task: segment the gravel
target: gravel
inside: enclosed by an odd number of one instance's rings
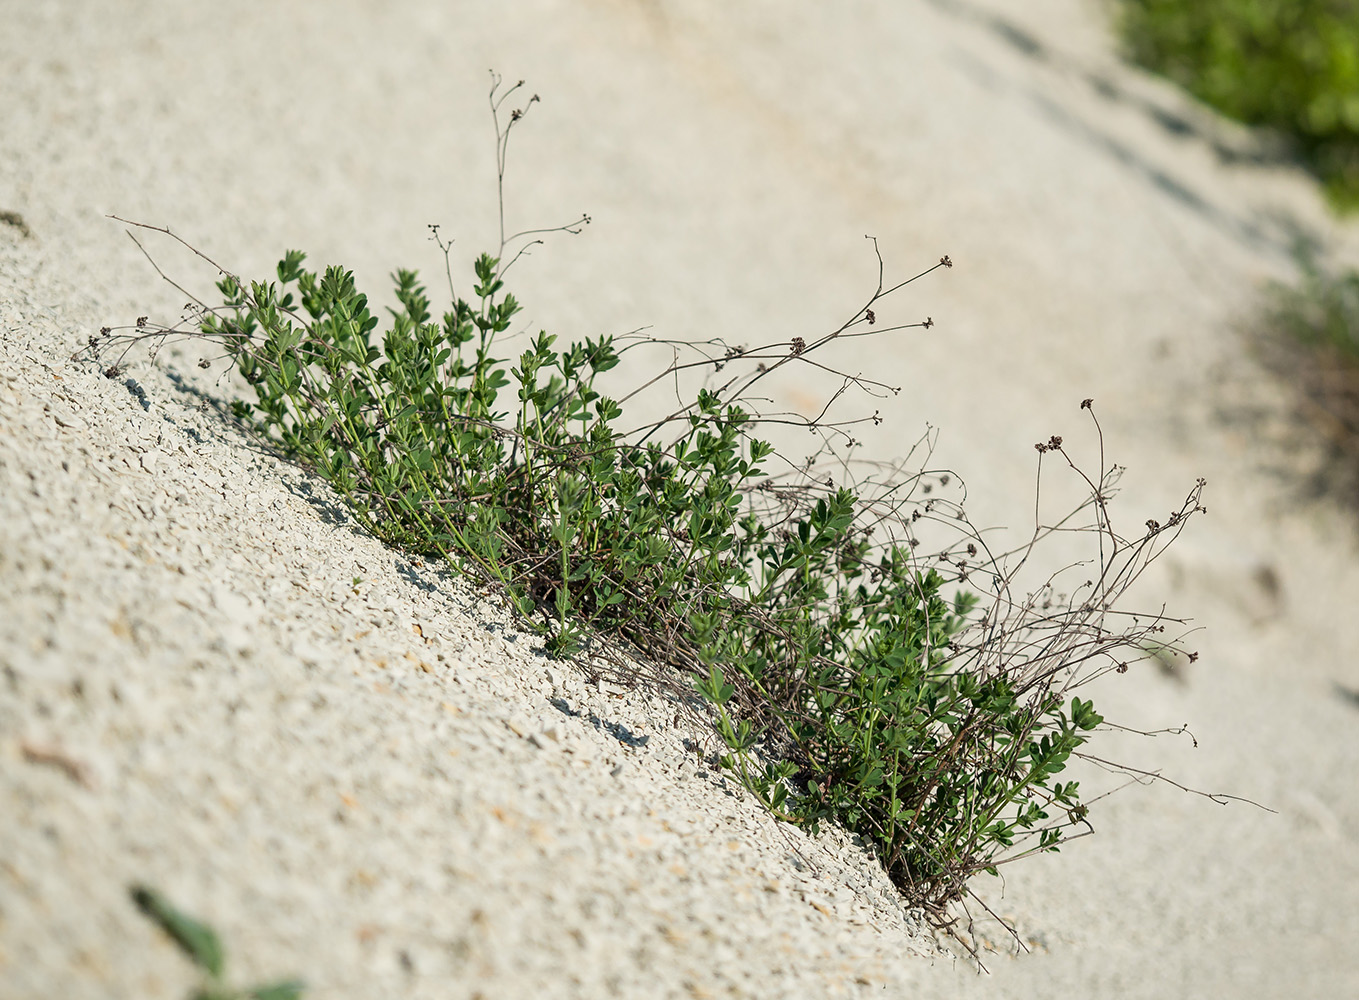
[[[1359,263],[1359,224],[1330,217],[1314,183],[1264,142],[1119,59],[1103,0],[846,0],[845,4],[623,0],[281,4],[0,0],[0,871],[0,998],[185,997],[193,971],[129,900],[128,885],[144,881],[221,931],[234,982],[303,976],[313,997],[892,996],[931,998],[1359,996],[1359,741],[1354,740],[1359,536],[1351,511],[1308,492],[1327,472],[1327,450],[1294,418],[1291,388],[1253,363],[1242,336],[1268,279],[1290,279],[1297,235]],[[1090,692],[1109,719],[1146,732],[1189,725],[1193,738],[1100,731],[1100,753],[1196,789],[1248,798],[1224,806],[1163,783],[1099,799],[1090,814],[1099,834],[975,884],[1019,938],[980,918],[971,931],[992,975],[942,954],[855,844],[832,831],[813,841],[774,822],[710,768],[711,734],[663,696],[593,684],[588,670],[550,662],[493,600],[358,533],[326,488],[250,444],[213,405],[232,391],[220,361],[189,346],[133,354],[117,379],[69,358],[103,325],[174,321],[186,302],[107,215],[167,226],[243,276],[265,276],[288,247],[352,269],[381,312],[393,267],[420,267],[441,310],[444,260],[424,227],[440,222],[464,296],[468,260],[496,244],[495,160],[486,107],[489,67],[542,96],[511,143],[506,209],[511,230],[593,217],[580,237],[550,236],[511,272],[525,335],[543,328],[567,341],[644,328],[660,337],[768,343],[835,330],[874,287],[876,237],[888,282],[909,277],[948,253],[956,266],[901,290],[876,327],[934,319],[932,328],[839,342],[834,363],[903,390],[840,399],[837,420],[880,411],[881,425],[855,424],[863,458],[897,461],[934,426],[932,467],[955,471],[993,545],[1021,544],[1034,520],[1035,442],[1060,433],[1080,462],[1125,465],[1115,512],[1125,530],[1165,515],[1202,475],[1208,509],[1149,572],[1132,609],[1189,617],[1198,661],[1113,675]],[[771,387],[770,410],[816,415],[843,383],[806,369]],[[210,296],[216,270],[159,237],[146,250],[186,291]],[[1034,572],[1097,557],[1075,537],[1054,541]],[[657,357],[635,350],[614,371],[624,392],[655,374]],[[1127,781],[1089,766],[1079,774],[1087,800]],[[1049,515],[1064,503],[1062,471],[1048,463],[1042,494]],[[1094,397],[1102,438],[1078,406]]]

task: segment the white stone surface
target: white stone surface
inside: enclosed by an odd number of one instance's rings
[[[1359,993],[1359,714],[1337,691],[1359,689],[1359,572],[1351,513],[1300,495],[1319,453],[1281,423],[1287,395],[1251,364],[1238,330],[1266,278],[1288,276],[1291,232],[1314,233],[1356,260],[1356,227],[1334,222],[1296,170],[1221,157],[1255,141],[1115,59],[1102,5],[1071,0],[858,0],[837,4],[642,2],[216,4],[0,2],[0,209],[21,213],[32,235],[0,225],[0,997],[183,997],[192,973],[127,900],[128,883],[145,880],[220,929],[238,981],[301,974],[312,997],[889,996],[1344,996]],[[184,306],[107,213],[169,227],[239,274],[266,275],[286,247],[350,266],[377,298],[395,266],[420,266],[435,290],[442,263],[423,227],[441,222],[458,266],[495,242],[494,172],[485,96],[491,66],[543,96],[512,141],[508,194],[512,230],[594,217],[585,235],[540,246],[511,272],[526,324],[573,338],[651,326],[658,337],[767,342],[828,331],[863,302],[877,275],[865,232],[877,236],[892,275],[909,276],[948,252],[957,265],[905,292],[894,320],[935,319],[930,332],[846,343],[839,365],[904,387],[899,396],[842,403],[846,416],[881,407],[885,425],[862,434],[869,458],[898,458],[930,423],[943,430],[935,460],[968,480],[973,521],[1024,530],[1032,510],[1033,442],[1058,432],[1093,462],[1095,443],[1077,404],[1095,396],[1110,458],[1129,468],[1118,503],[1130,525],[1166,512],[1202,474],[1210,510],[1139,591],[1145,606],[1196,618],[1199,661],[1170,678],[1147,666],[1102,686],[1095,699],[1106,716],[1143,730],[1189,723],[1199,743],[1101,733],[1103,755],[1271,806],[1274,814],[1158,788],[1126,790],[1091,809],[1098,835],[1007,871],[1005,888],[978,886],[1030,950],[1013,958],[1003,931],[976,927],[991,976],[939,956],[874,865],[837,834],[811,840],[770,819],[693,754],[709,738],[659,697],[620,693],[543,657],[492,602],[358,533],[326,489],[248,443],[210,405],[229,390],[189,346],[134,357],[119,381],[68,359],[100,326],[176,318]],[[208,296],[215,272],[161,240],[147,246],[180,284]],[[774,406],[814,413],[833,385],[805,374],[775,389]],[[653,357],[623,366],[620,382],[651,373]]]

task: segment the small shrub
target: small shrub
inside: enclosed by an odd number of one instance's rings
[[[1359,208],[1359,3],[1354,0],[1122,0],[1121,28],[1127,50],[1132,59],[1165,75],[1223,113],[1248,124],[1273,126],[1294,138],[1303,156],[1323,179],[1335,206],[1350,209]]]
[[[1359,477],[1359,270],[1327,267],[1312,249],[1303,245],[1297,252],[1301,280],[1295,285],[1273,284],[1269,289],[1261,318],[1257,321],[1255,343],[1262,360],[1292,388],[1298,414],[1326,444],[1326,463],[1313,486],[1353,501]]]
[[[1277,284],[1271,287],[1271,317],[1296,341],[1309,347],[1326,349],[1350,365],[1359,364],[1359,271],[1352,269],[1335,269],[1325,266],[1314,252],[1304,247],[1297,252],[1302,281],[1294,287]]]
[[[449,306],[436,321],[427,290],[413,270],[393,274],[396,307],[385,326],[343,267],[307,270],[302,252],[286,253],[272,282],[248,282],[223,271],[223,305],[198,309],[189,330],[147,325],[96,339],[97,350],[180,334],[217,340],[254,393],[231,408],[265,440],[330,481],[369,532],[404,550],[439,557],[503,591],[545,633],[551,654],[604,656],[638,679],[637,656],[691,680],[726,748],[720,762],[782,819],[811,826],[834,821],[865,837],[908,899],[938,913],[964,895],[969,878],[1018,856],[1056,849],[1088,820],[1076,782],[1057,778],[1104,719],[1075,688],[1105,671],[1127,669],[1125,658],[1167,627],[1158,615],[1109,628],[1114,602],[1199,507],[1200,481],[1181,509],[1130,540],[1115,533],[1107,514],[1117,469],[1081,474],[1056,436],[1037,447],[1081,475],[1089,500],[1053,526],[1036,521],[1032,538],[1016,553],[992,553],[949,496],[953,477],[877,469],[856,482],[847,425],[810,419],[829,450],[770,474],[773,448],[753,435],[761,420],[746,404],[753,388],[786,365],[813,363],[839,340],[933,324],[879,322],[887,299],[924,274],[953,265],[946,256],[914,278],[886,287],[880,258],[876,291],[842,326],[810,342],[798,337],[750,349],[715,341],[694,345],[648,385],[691,370],[710,378],[676,414],[640,428],[621,430],[622,407],[600,381],[637,342],[605,337],[564,346],[540,331],[514,359],[501,353],[520,303],[504,288],[511,256],[502,226],[501,251],[476,258],[470,297],[456,295],[449,268]],[[1020,595],[1015,582],[1044,538],[1085,527],[1097,555],[1073,597],[1058,595],[1052,576]],[[508,135],[522,109],[500,128],[501,93],[491,89],[501,178]],[[888,388],[847,375],[844,387]]]

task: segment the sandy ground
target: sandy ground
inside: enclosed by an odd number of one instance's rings
[[[0,846],[0,996],[182,996],[184,968],[125,902],[127,880],[155,880],[218,923],[246,974],[302,973],[319,996],[740,995],[1333,997],[1359,994],[1359,671],[1359,564],[1352,513],[1307,493],[1322,452],[1287,421],[1288,394],[1250,362],[1241,334],[1266,280],[1290,275],[1290,242],[1303,232],[1358,260],[1359,229],[1330,220],[1310,183],[1250,136],[1116,60],[1103,5],[1079,0],[901,0],[834,4],[625,2],[218,4],[125,3],[114,5],[0,2],[0,205],[27,226],[0,225],[5,380],[0,383]],[[285,467],[251,450],[166,374],[192,368],[171,354],[129,370],[144,398],[66,359],[100,325],[176,316],[182,305],[107,213],[170,227],[240,274],[265,274],[286,247],[349,266],[374,289],[395,266],[441,267],[424,226],[439,222],[464,259],[495,242],[493,136],[485,102],[490,67],[543,96],[514,137],[507,191],[511,230],[593,218],[582,236],[552,238],[515,268],[528,323],[570,338],[650,327],[660,337],[766,341],[826,332],[864,301],[877,277],[867,233],[878,238],[890,276],[909,276],[948,253],[956,265],[901,293],[893,319],[934,318],[933,329],[847,343],[838,364],[903,388],[899,395],[842,404],[883,411],[884,425],[860,434],[872,458],[897,458],[932,424],[941,433],[934,461],[966,478],[973,522],[1024,531],[1032,522],[1033,443],[1056,433],[1092,462],[1096,441],[1078,403],[1095,398],[1110,459],[1128,468],[1118,502],[1127,526],[1165,515],[1202,475],[1208,509],[1144,583],[1138,600],[1193,620],[1199,661],[1172,676],[1145,664],[1099,691],[1104,714],[1141,730],[1188,724],[1197,740],[1106,735],[1107,753],[1195,788],[1255,800],[1223,806],[1167,786],[1126,789],[1091,812],[1098,833],[983,889],[1027,946],[1016,956],[999,930],[983,930],[989,976],[938,954],[843,843],[806,875],[780,833],[733,791],[680,766],[684,746],[646,699],[612,702],[571,676],[553,675],[473,598],[356,536]],[[776,390],[774,405],[813,413],[833,385],[805,376]],[[206,294],[212,275],[162,242],[156,259]],[[441,659],[410,645],[411,625],[439,621],[449,637]],[[426,758],[452,748],[473,766],[445,775]],[[44,762],[42,749],[76,755],[89,772]],[[578,751],[550,758],[537,750],[564,740]],[[577,712],[554,722],[553,698]]]

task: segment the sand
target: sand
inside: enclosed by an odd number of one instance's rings
[[[1334,997],[1359,993],[1359,710],[1356,530],[1353,509],[1313,490],[1326,453],[1293,419],[1288,390],[1252,362],[1245,334],[1266,283],[1292,275],[1291,244],[1300,232],[1359,262],[1359,228],[1330,218],[1312,183],[1269,146],[1117,59],[1104,5],[1083,0],[741,4],[541,0],[510,5],[390,4],[0,4],[0,207],[24,220],[0,228],[0,997],[184,996],[193,973],[127,900],[129,883],[148,881],[221,931],[234,979],[304,976],[311,996],[1139,996]],[[1145,663],[1098,689],[1103,714],[1138,730],[1188,725],[1195,739],[1100,733],[1101,752],[1193,788],[1253,800],[1222,805],[1165,784],[1124,789],[1091,809],[1095,834],[977,888],[1018,933],[976,925],[987,975],[938,944],[862,851],[840,834],[812,840],[775,822],[692,752],[709,737],[658,695],[621,692],[550,660],[486,597],[357,533],[326,488],[252,445],[210,405],[227,390],[191,349],[135,358],[117,381],[69,357],[101,326],[177,317],[184,304],[108,214],[166,226],[241,275],[265,275],[287,247],[351,267],[376,296],[396,266],[442,269],[427,224],[456,239],[455,267],[497,242],[493,132],[485,104],[491,67],[542,97],[513,136],[506,192],[511,230],[593,219],[579,237],[554,236],[514,267],[525,326],[573,338],[647,328],[658,337],[763,342],[826,333],[862,304],[876,283],[875,236],[890,276],[908,277],[947,254],[956,265],[900,292],[890,313],[931,329],[847,343],[837,363],[903,389],[886,399],[844,399],[845,414],[881,409],[883,426],[862,431],[864,455],[889,460],[936,427],[935,463],[967,481],[972,521],[1023,537],[1031,525],[1036,442],[1061,433],[1073,455],[1096,462],[1097,440],[1079,401],[1094,397],[1109,459],[1127,468],[1114,513],[1128,526],[1164,516],[1202,475],[1207,508],[1132,595],[1141,608],[1191,619],[1197,661],[1170,672]],[[837,384],[803,374],[775,388],[771,405],[809,414]],[[215,274],[164,240],[147,246],[175,279],[207,296]]]

